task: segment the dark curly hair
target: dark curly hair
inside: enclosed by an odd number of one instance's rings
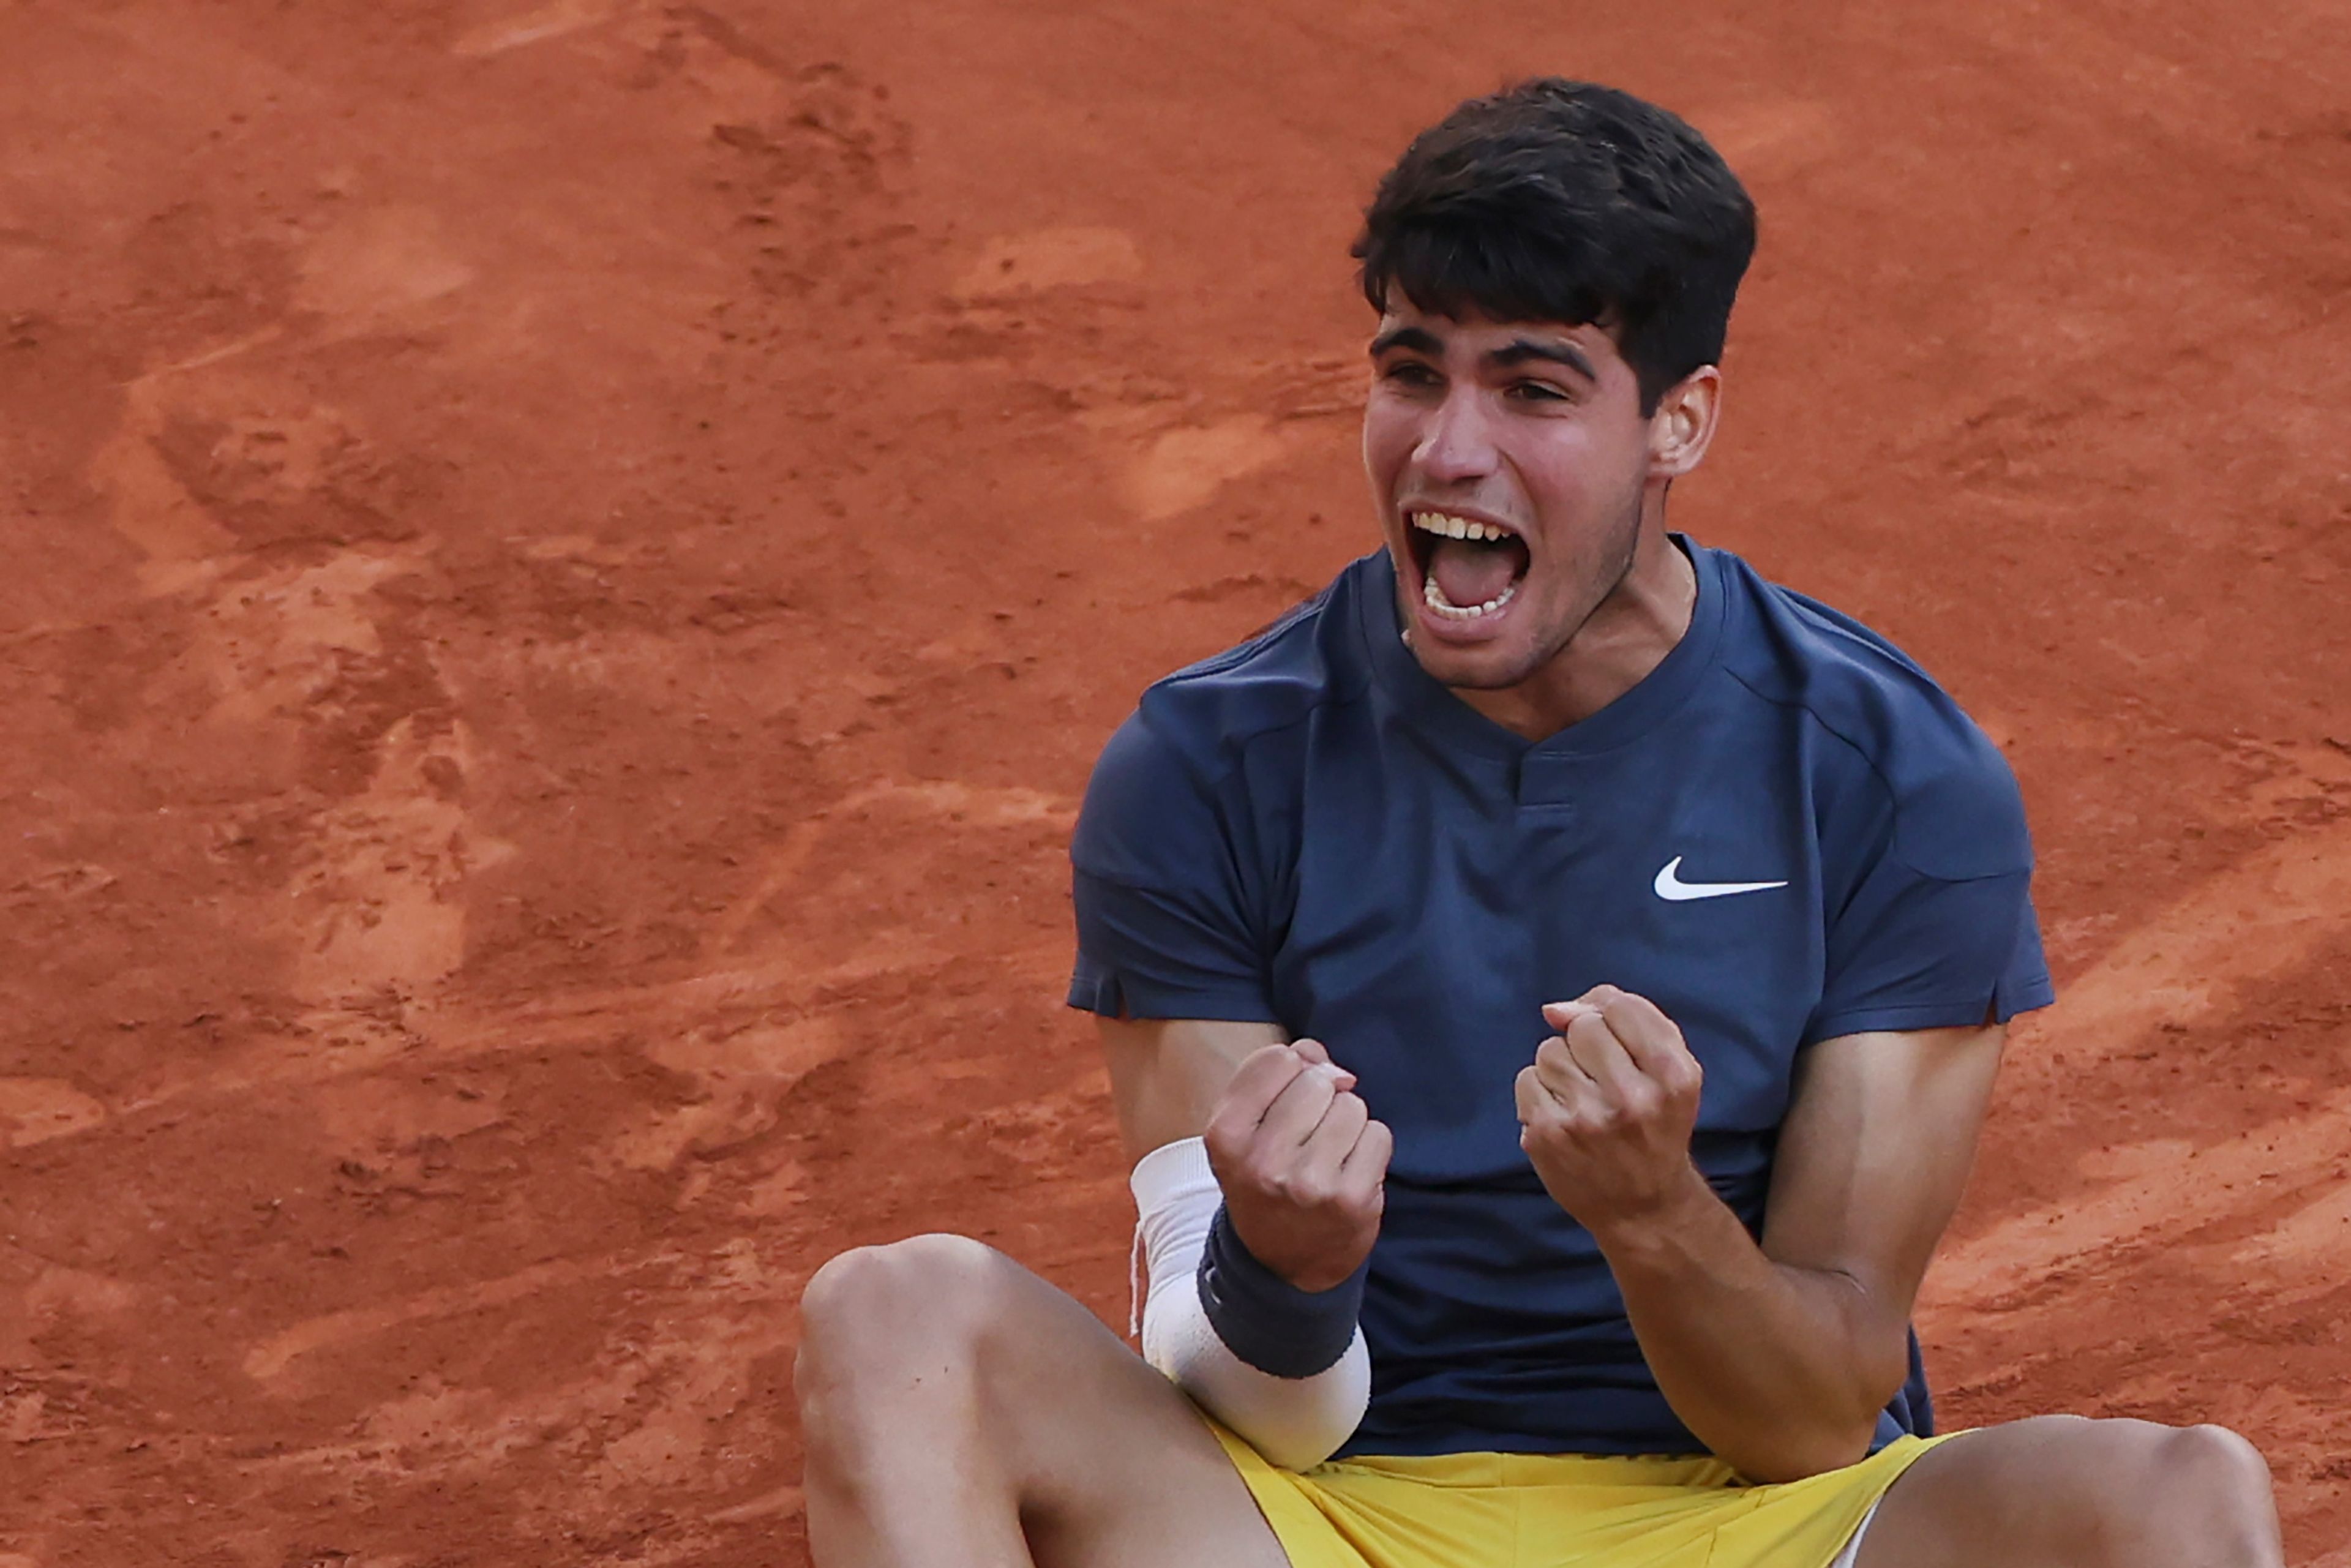
[[[1384,312],[1395,291],[1432,315],[1600,324],[1637,374],[1644,413],[1653,412],[1663,392],[1696,368],[1719,361],[1732,301],[1754,250],[1757,225],[1752,200],[1713,148],[1680,118],[1616,89],[1549,77],[1466,102],[1418,137],[1380,183],[1352,254],[1361,262],[1361,287],[1374,309]]]

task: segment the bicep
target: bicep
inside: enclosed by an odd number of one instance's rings
[[[1130,1162],[1168,1143],[1200,1134],[1232,1073],[1245,1058],[1265,1046],[1288,1042],[1289,1034],[1278,1022],[1189,1019],[1144,1019],[1096,1018],[1110,1077],[1121,1134]]]
[[[1776,1263],[1844,1275],[1859,1287],[1873,1324],[1889,1343],[1905,1328],[1932,1252],[1959,1201],[1980,1131],[2005,1034],[2004,1026],[1856,1033],[1822,1041],[1802,1053],[1778,1150],[1761,1248]]]

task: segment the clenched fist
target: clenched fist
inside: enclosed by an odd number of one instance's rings
[[[1384,1204],[1384,1176],[1393,1147],[1392,1135],[1353,1091],[1354,1076],[1333,1064],[1319,1041],[1302,1040],[1255,1051],[1237,1069],[1210,1118],[1203,1138],[1235,1234],[1257,1260],[1301,1291],[1322,1291],[1343,1283],[1367,1258],[1377,1237]]]
[[[1544,1040],[1515,1082],[1521,1144],[1547,1191],[1561,1207],[1597,1236],[1617,1224],[1651,1218],[1689,1196],[1698,1178],[1688,1150],[1699,1104],[1702,1071],[1677,1027],[1648,999],[1604,985],[1570,1002],[1545,1004],[1543,1017],[1559,1033]]]

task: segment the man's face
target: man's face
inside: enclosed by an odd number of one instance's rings
[[[1525,682],[1561,653],[1632,565],[1651,467],[1650,421],[1640,413],[1637,379],[1608,334],[1597,326],[1427,316],[1405,304],[1384,316],[1372,345],[1374,376],[1363,428],[1365,465],[1398,578],[1401,617],[1416,656],[1429,674],[1447,686],[1494,690]]]

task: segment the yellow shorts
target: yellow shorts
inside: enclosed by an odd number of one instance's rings
[[[1903,1437],[1856,1465],[1788,1483],[1746,1486],[1717,1459],[1470,1453],[1423,1458],[1362,1458],[1326,1463],[1302,1474],[1278,1469],[1228,1431],[1210,1423],[1296,1568],[1829,1568],[1888,1486],[1938,1438]]]

